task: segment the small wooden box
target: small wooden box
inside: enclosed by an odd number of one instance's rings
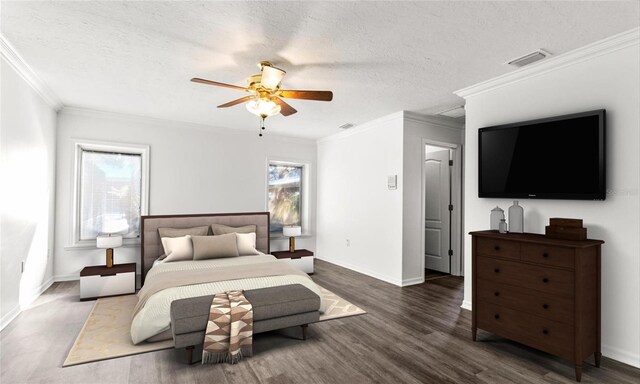
[[[551,225],[545,227],[545,234],[547,237],[559,239],[572,240],[587,240],[587,228],[578,228],[574,227],[560,226]]]
[[[583,220],[581,219],[559,218],[550,218],[549,226],[554,226],[565,227],[578,228],[583,228]]]

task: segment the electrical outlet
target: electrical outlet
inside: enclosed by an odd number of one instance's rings
[[[350,247],[350,240],[348,239],[346,239],[346,246],[349,247]]]

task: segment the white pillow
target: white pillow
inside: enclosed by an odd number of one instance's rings
[[[255,249],[256,243],[256,235],[255,231],[250,233],[236,233],[236,237],[238,252],[240,256],[249,255],[256,255],[261,253]]]
[[[172,238],[166,237],[161,238],[161,239],[166,256],[163,261],[166,262],[171,262],[187,260],[193,260],[193,247],[191,238],[190,234],[185,236]]]

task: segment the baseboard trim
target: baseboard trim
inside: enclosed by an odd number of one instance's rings
[[[634,353],[629,351],[603,344],[601,347],[603,356],[634,367],[640,368],[640,354]]]
[[[54,283],[53,276],[45,281],[33,291],[29,297],[24,303],[20,303],[16,306],[0,320],[0,330],[4,329],[7,326],[24,310],[28,308],[39,297]]]
[[[80,278],[79,274],[68,274],[66,275],[55,275],[53,278],[55,282],[72,281],[77,280],[81,279]]]
[[[394,285],[402,287],[403,285],[403,281],[384,275],[378,273],[364,268],[340,261],[333,259],[320,257],[316,257],[320,260],[325,261],[338,266],[349,269],[356,272],[381,280]]]
[[[471,301],[465,300],[464,299],[460,307],[463,309],[471,311],[472,309],[472,305]]]
[[[420,284],[425,282],[425,279],[422,277],[415,277],[417,278],[404,279],[402,282],[402,286],[408,286],[413,285]]]
[[[15,307],[4,316],[2,318],[0,321],[0,331],[2,330],[12,322],[21,312],[20,305],[16,305]]]
[[[28,308],[31,304],[37,300],[54,282],[53,277],[50,277],[34,290],[25,302],[20,304],[21,311]]]

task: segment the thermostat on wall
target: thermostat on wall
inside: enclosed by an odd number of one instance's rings
[[[388,189],[391,190],[396,190],[397,188],[397,175],[391,175],[393,176],[388,176]]]

